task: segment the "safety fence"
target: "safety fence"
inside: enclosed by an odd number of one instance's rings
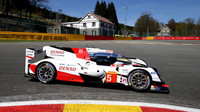
[[[12,32],[0,31],[0,40],[33,40],[61,40],[65,41],[82,40],[200,40],[200,36],[196,36],[178,37],[121,37],[103,36],[93,36],[85,35],[67,34],[60,34],[42,33],[38,33],[20,32]]]

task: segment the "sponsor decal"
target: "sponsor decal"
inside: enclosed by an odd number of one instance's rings
[[[124,73],[128,73],[128,69],[122,69],[123,74]]]
[[[26,54],[26,56],[34,57],[33,56],[33,54]]]
[[[123,84],[124,83],[127,83],[127,79],[122,79]]]
[[[113,50],[106,50],[106,53],[113,53]]]
[[[151,74],[157,74],[157,72],[151,72]]]
[[[64,65],[62,66],[66,65],[64,63],[60,63],[59,65]]]
[[[127,78],[126,78],[121,75],[120,81],[121,83],[125,83],[126,85],[127,82]]]
[[[26,50],[26,57],[34,57],[34,51],[32,50]]]
[[[79,53],[83,53],[83,49],[79,49]]]
[[[59,50],[51,50],[50,53],[52,56],[64,56],[64,53],[66,52]]]
[[[67,64],[67,66],[75,66],[77,65],[71,64]]]
[[[106,73],[106,78],[105,82],[112,83],[117,83],[117,72],[113,71],[110,71]]]
[[[76,67],[63,66],[61,66],[60,65],[59,70],[70,71],[76,71]]]
[[[50,53],[53,54],[64,54],[64,51],[53,50],[52,49]]]
[[[27,50],[27,53],[33,53],[33,51],[31,51]]]

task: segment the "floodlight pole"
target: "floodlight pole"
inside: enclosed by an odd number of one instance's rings
[[[123,7],[125,8],[125,36],[123,37],[126,37],[126,27],[127,15],[127,7]]]

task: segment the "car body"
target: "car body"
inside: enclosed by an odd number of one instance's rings
[[[76,48],[66,47],[48,46],[44,46],[41,50],[37,50],[30,48],[26,48],[25,69],[25,76],[30,76],[37,79],[43,83],[50,83],[56,80],[68,81],[84,83],[96,82],[99,83],[112,83],[121,84],[132,87],[133,90],[138,91],[149,91],[147,90],[162,92],[169,93],[168,87],[160,77],[160,75],[156,68],[149,67],[146,62],[138,58],[128,58],[115,53],[111,50],[105,50],[97,48]],[[45,54],[45,58],[35,62],[31,62],[33,58],[34,58],[36,54],[42,53],[43,51]]]

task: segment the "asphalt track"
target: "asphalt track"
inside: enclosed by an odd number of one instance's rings
[[[194,108],[200,109],[200,86],[199,88],[200,80],[200,41],[180,41],[176,40],[172,41],[160,40],[161,41],[149,40],[138,40],[134,41],[85,41],[51,42],[32,42],[0,43],[0,102],[21,101],[44,100],[95,100],[116,101],[120,101],[143,102],[164,104]],[[25,48],[30,47],[38,49],[45,45],[55,45],[59,46],[80,47],[85,47],[87,46],[113,50],[117,53],[130,57],[138,57],[145,60],[149,65],[157,68],[163,74],[163,78],[170,87],[170,94],[153,93],[149,92],[145,93],[136,92],[124,86],[114,85],[100,85],[94,84],[90,85],[86,85],[78,83],[65,82],[57,81],[53,84],[41,84],[40,82],[33,80],[24,77],[24,70]]]

